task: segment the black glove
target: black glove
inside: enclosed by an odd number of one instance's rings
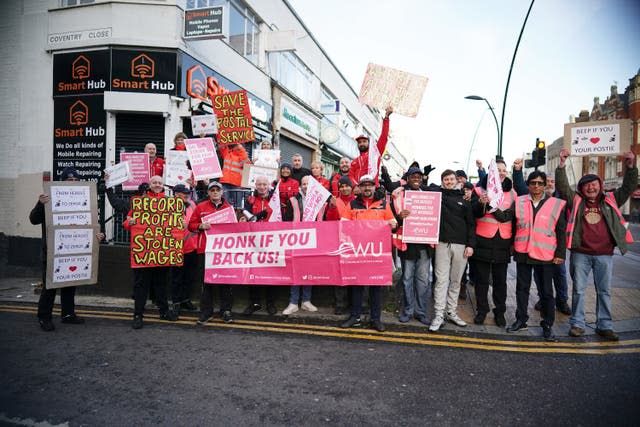
[[[434,170],[437,168],[431,166],[431,164],[430,164],[424,167],[424,175],[427,176]]]
[[[261,211],[255,215],[256,220],[262,220],[266,218],[267,218],[268,214],[267,210],[263,210]]]
[[[386,196],[386,190],[384,187],[380,186],[375,189],[375,198],[380,199],[384,199]]]

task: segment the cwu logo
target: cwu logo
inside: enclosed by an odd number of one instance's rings
[[[379,257],[383,255],[383,242],[371,242],[354,244],[353,242],[344,242],[344,240],[336,251],[329,252],[329,255],[335,256],[338,255],[343,258],[360,257],[369,257],[367,256]]]

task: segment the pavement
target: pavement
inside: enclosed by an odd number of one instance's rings
[[[618,254],[614,255],[612,289],[612,297],[614,330],[620,333],[640,331],[640,253],[630,251],[624,257]],[[443,332],[496,335],[508,335],[514,337],[530,336],[535,337],[541,336],[540,313],[533,308],[538,298],[533,284],[529,301],[529,330],[509,335],[505,329],[495,325],[492,314],[488,315],[484,325],[474,325],[475,294],[472,286],[467,286],[467,300],[459,300],[458,315],[469,324],[465,327],[460,327],[447,323],[442,327]],[[37,304],[39,294],[36,289],[39,278],[0,278],[0,303],[10,303]],[[347,317],[334,315],[332,307],[320,307],[317,313],[311,313],[300,311],[287,317],[278,312],[275,316],[267,316],[263,309],[252,316],[253,320],[282,321],[334,325],[341,323]],[[76,305],[80,307],[111,309],[133,313],[133,303],[132,299],[107,297],[98,295],[76,295]],[[508,271],[507,326],[515,320],[516,303],[515,298],[515,263],[511,262]],[[383,322],[394,330],[423,330],[427,333],[427,327],[416,320],[401,324],[397,318],[397,312],[387,312],[382,315]],[[592,284],[587,291],[585,308],[587,323],[585,335],[595,335],[595,289]],[[569,328],[569,316],[556,312],[554,331],[557,337],[567,337]],[[240,319],[245,302],[236,302],[233,310]],[[429,296],[428,317],[433,313],[432,301]],[[569,277],[569,296],[571,293],[571,282]],[[59,305],[59,295],[55,302]],[[367,320],[365,314],[363,321]]]

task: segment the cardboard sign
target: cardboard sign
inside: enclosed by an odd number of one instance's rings
[[[254,165],[259,166],[279,169],[280,150],[273,150],[269,149],[265,150],[259,149],[253,150]]]
[[[572,156],[614,156],[631,150],[633,145],[634,135],[633,122],[629,119],[616,119],[591,122],[566,123],[564,126],[563,148],[569,149]]]
[[[120,153],[120,162],[128,162],[132,178],[122,183],[122,189],[125,191],[137,191],[140,184],[150,182],[150,165],[148,153]]]
[[[232,207],[229,207],[202,217],[202,222],[207,222],[210,224],[233,223],[238,223],[235,211]]]
[[[129,162],[125,161],[120,163],[113,166],[107,167],[104,171],[109,175],[109,179],[105,181],[106,188],[111,188],[115,186],[123,183],[127,181],[131,180],[132,176],[130,171]]]
[[[404,191],[404,209],[408,210],[412,213],[403,220],[403,232],[402,241],[406,243],[437,244],[439,240],[441,201],[442,194],[440,192],[424,191]]]
[[[193,136],[208,135],[218,134],[217,127],[217,117],[214,115],[197,115],[191,116],[192,132]]]
[[[218,142],[222,144],[241,143],[255,141],[252,118],[247,93],[244,89],[239,91],[230,92],[212,97],[212,104],[214,112],[218,120]]]
[[[131,216],[137,223],[130,228],[131,236],[131,268],[181,266],[183,263],[183,243],[184,229],[183,222],[184,202],[179,198],[159,197],[155,198],[147,197],[133,197],[131,200],[132,212]]]
[[[186,139],[185,142],[194,178],[197,181],[212,178],[217,178],[222,176],[222,172],[218,157],[215,151],[213,140],[210,138],[196,138],[194,139]]]
[[[279,180],[279,169],[275,168],[263,167],[250,164],[245,164],[243,168],[241,186],[247,188],[255,189],[255,181],[257,177],[261,176],[265,176],[270,184],[275,181]]]
[[[390,286],[392,282],[392,269],[390,226],[383,220],[360,220],[356,221],[298,222],[275,223],[265,222],[246,222],[234,224],[220,224],[206,231],[205,283],[289,285],[302,283],[310,285],[323,285]]]
[[[385,110],[389,106],[393,107],[395,113],[416,118],[428,80],[428,78],[387,67],[369,62],[359,96],[360,103]]]
[[[304,206],[302,216],[302,221],[315,221],[318,214],[324,203],[332,194],[327,190],[314,178],[310,176],[304,201]]]
[[[164,174],[164,183],[168,186],[172,187],[179,184],[183,184],[188,188],[191,188],[187,181],[191,176],[191,171],[187,165],[189,159],[189,155],[187,151],[173,150],[169,150],[165,159]]]
[[[81,285],[96,284],[98,275],[98,262],[99,244],[96,236],[99,231],[96,182],[71,181],[44,182],[44,192],[51,197],[50,202],[45,204],[45,213],[47,248],[46,288],[51,289]]]

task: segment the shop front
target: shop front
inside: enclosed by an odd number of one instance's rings
[[[273,95],[274,101],[274,108],[277,113],[274,118],[274,126],[278,131],[279,147],[281,151],[281,158],[282,162],[291,162],[291,157],[295,154],[302,155],[304,167],[309,168],[312,161],[319,160],[318,152],[319,148],[319,118],[312,112],[302,105],[286,95],[279,88],[274,87]]]

